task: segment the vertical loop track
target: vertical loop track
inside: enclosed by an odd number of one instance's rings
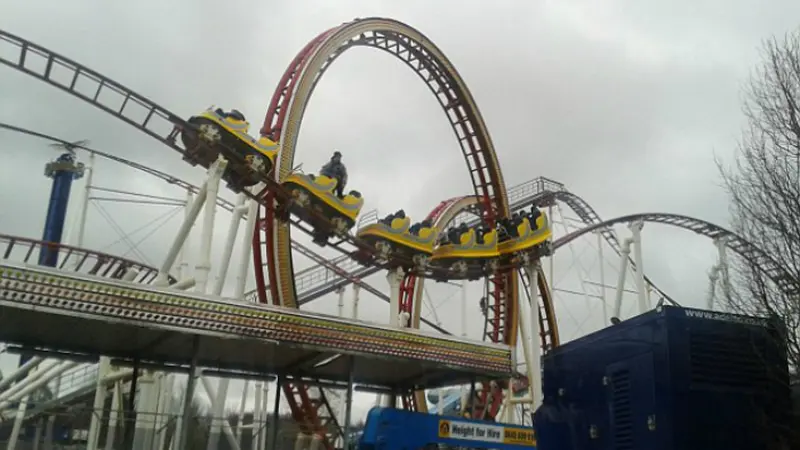
[[[285,73],[275,92],[261,133],[277,139],[281,147],[275,174],[277,181],[282,182],[289,174],[294,165],[295,150],[303,115],[313,92],[322,75],[336,58],[348,49],[357,46],[373,47],[394,55],[417,73],[436,97],[446,114],[462,150],[483,220],[492,226],[498,218],[509,216],[509,208],[505,185],[489,133],[476,104],[460,75],[438,47],[418,31],[400,22],[388,19],[372,18],[358,20],[335,27],[316,37],[299,53]],[[268,198],[261,213],[258,230],[254,238],[254,255],[256,269],[259,299],[289,307],[297,307],[296,289],[294,284],[289,225],[278,221],[273,215],[273,201]],[[513,270],[507,270],[492,277],[490,294],[494,315],[488,336],[491,341],[517,345],[517,277]],[[318,418],[320,409],[313,406],[306,386],[285,386],[284,390],[296,419],[304,425],[305,431],[317,435],[329,449],[340,431],[324,427]],[[495,411],[499,402],[487,402]],[[495,390],[484,395],[503,396]],[[315,397],[325,397],[321,391]],[[267,294],[267,278],[270,290]]]

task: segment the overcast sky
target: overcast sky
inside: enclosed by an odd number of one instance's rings
[[[670,1],[531,1],[461,2],[403,1],[278,2],[183,0],[128,3],[76,0],[65,2],[28,0],[24,2],[0,1],[0,27],[81,62],[186,117],[212,104],[242,110],[256,129],[282,72],[297,51],[320,31],[356,17],[383,16],[399,19],[421,30],[447,54],[468,84],[490,130],[508,187],[542,175],[559,181],[589,202],[605,218],[638,212],[674,212],[726,225],[729,215],[713,157],[730,158],[742,125],[741,88],[758,59],[760,40],[792,30],[800,16],[800,3],[788,0]],[[402,207],[413,216],[423,215],[442,198],[469,193],[469,180],[457,143],[436,101],[414,73],[382,52],[356,48],[341,57],[324,76],[307,111],[296,159],[313,171],[325,161],[334,147],[342,151],[350,172],[350,186],[364,193],[369,208],[388,212]],[[14,70],[0,69],[0,121],[71,139],[90,139],[93,147],[147,164],[199,184],[204,174],[182,162],[178,155],[99,110]],[[0,130],[4,161],[0,170],[0,233],[40,237],[50,185],[42,176],[42,166],[56,154],[43,142]],[[660,225],[645,227],[645,265],[650,276],[679,301],[688,305],[702,305],[708,271],[716,258],[710,242]],[[106,162],[98,162],[95,185],[180,198],[184,194],[162,182]],[[127,249],[93,206],[90,210],[86,246],[140,258]],[[103,203],[110,216],[129,233],[171,209]],[[572,258],[591,266],[590,245],[586,242],[556,258],[556,283],[579,284]],[[179,222],[179,214],[138,246],[142,256],[157,265]],[[456,331],[457,291],[440,286],[431,291],[442,321]],[[580,334],[582,320],[563,295],[561,324],[572,336]],[[375,300],[365,300],[362,316],[378,321],[387,308]],[[218,214],[215,253],[219,254],[229,215]],[[335,299],[324,299],[314,309],[335,313]],[[470,321],[469,336],[480,337],[479,320]],[[375,286],[387,286],[380,275]],[[587,277],[596,280],[596,266]]]

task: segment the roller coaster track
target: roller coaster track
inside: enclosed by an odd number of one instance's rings
[[[790,274],[765,252],[742,237],[731,231],[706,221],[682,215],[662,213],[642,213],[623,216],[597,223],[573,232],[558,239],[553,243],[554,248],[560,247],[586,234],[602,229],[607,229],[617,224],[628,223],[640,221],[648,223],[654,223],[678,227],[715,240],[721,240],[726,246],[761,270],[765,275],[771,279],[780,290],[788,295],[796,295],[800,290],[800,282]]]
[[[530,281],[524,268],[519,271],[529,302],[536,302],[540,312],[539,317],[541,348],[546,351],[560,344],[553,302],[544,273],[540,268],[536,275],[541,299],[530,299]],[[400,285],[399,309],[410,317],[408,323],[401,325],[419,329],[421,314],[425,279],[414,274],[406,274]],[[443,201],[430,212],[426,219],[432,222],[437,229],[444,230],[461,213],[473,209],[480,202],[475,196],[458,197]],[[493,394],[492,386],[486,383],[471,401],[471,418],[494,418],[499,410],[501,403]],[[402,394],[401,401],[404,408],[421,412],[427,412],[424,389]],[[501,311],[487,307],[485,314],[484,337],[492,338],[488,334],[493,317],[501,316]]]
[[[16,58],[10,58],[3,56],[11,53],[0,52],[1,63],[42,81],[81,99],[130,125],[183,155],[187,152],[177,137],[175,126],[186,125],[181,117],[119,83],[97,72],[55,52],[13,34],[0,30],[0,50],[10,48],[16,50]],[[130,166],[196,193],[197,187],[164,173],[134,162],[82,146],[77,147]],[[38,137],[64,143],[63,140],[7,124],[4,128]],[[218,197],[217,205],[232,211],[233,203]]]
[[[378,267],[361,265],[348,255],[342,255],[329,260],[324,264],[320,264],[298,271],[295,275],[295,282],[298,295],[298,304],[302,305],[350,284],[352,279],[361,280],[384,269]],[[582,198],[566,189],[561,183],[544,177],[539,177],[508,189],[510,210],[516,211],[528,208],[533,205],[544,207],[555,201],[560,201],[570,208],[587,227],[603,223],[596,211]],[[592,231],[600,231],[604,239],[619,257],[621,250],[620,241],[610,228],[599,226]],[[658,288],[649,278],[644,277],[658,295],[673,303],[671,297]],[[245,294],[245,298],[250,301],[255,301],[260,293],[255,289]],[[634,262],[629,257],[629,263],[635,268]],[[467,224],[471,226],[477,224],[476,220]],[[269,298],[269,290],[267,290],[267,298]]]
[[[12,60],[0,55],[0,63],[34,77],[87,102],[152,137],[186,157],[186,150],[177,138],[180,129],[188,126],[182,118],[121,84],[93,70],[37,44],[7,32],[0,30],[0,43],[4,48],[10,46],[16,50],[16,55]],[[332,411],[321,390],[316,398],[312,399],[308,396],[305,386],[289,385],[286,393],[296,392],[300,395],[287,395],[294,416],[305,430],[330,429],[342,434],[334,415],[329,413],[327,420],[322,420],[313,412],[321,408],[327,411]],[[289,253],[291,241],[287,238],[281,251]],[[253,256],[257,262],[260,255],[260,245]],[[289,103],[291,96],[286,96],[285,105]],[[279,114],[280,109],[269,108]],[[256,273],[261,273],[258,263]],[[331,448],[330,442],[326,442],[326,447]],[[275,296],[276,301],[282,297]],[[291,265],[288,269],[291,276]]]
[[[63,139],[42,133],[0,122],[0,128],[27,135],[63,144],[69,144],[74,148],[81,149],[95,155],[130,167],[143,172],[195,194],[199,192],[200,188],[190,183],[161,171],[126,159],[82,145],[75,145]],[[389,302],[389,296],[357,278],[351,276],[336,265],[335,261],[329,261],[296,241],[292,241],[292,247],[318,264],[326,271],[332,271],[348,282],[356,283],[367,291],[384,301]],[[300,305],[320,297],[315,291],[306,292],[301,289],[298,296]],[[233,203],[218,195],[216,199],[217,206],[231,213],[235,207]],[[451,334],[442,328],[426,319],[421,320],[436,330],[445,334]],[[248,298],[254,302],[257,298],[253,295]],[[242,220],[247,220],[244,214]]]
[[[35,264],[40,250],[45,247],[60,249],[59,262],[55,269],[114,279],[120,279],[131,270],[136,276],[129,281],[136,283],[148,284],[154,281],[158,273],[158,269],[127,259],[100,252],[93,251],[61,244],[57,244],[26,238],[0,234],[0,254],[3,260],[12,260],[28,264]],[[174,282],[175,278],[170,278],[170,282]]]
[[[446,112],[462,147],[477,196],[482,199],[484,220],[492,224],[496,217],[509,214],[504,184],[488,133],[472,98],[463,82],[439,49],[420,33],[396,21],[380,19],[370,19],[348,23],[330,30],[311,42],[287,71],[283,85],[277,90],[262,134],[279,135],[282,148],[277,180],[284,178],[293,159],[294,140],[306,102],[321,74],[342,51],[356,45],[375,47],[397,56],[418,73],[434,93]],[[0,58],[0,62],[56,87],[85,101],[131,125],[186,157],[186,151],[176,139],[180,129],[188,127],[184,120],[143,96],[85,66],[38,45],[9,33],[0,31],[0,40],[18,50],[15,59]],[[267,252],[271,279],[279,272],[283,283],[273,295],[274,301],[287,305],[297,305],[293,281],[288,224],[276,224],[270,216],[274,208],[265,208],[268,218],[266,222]],[[509,269],[494,278],[491,298],[494,302],[503,305],[504,316],[492,334],[495,341],[516,342],[516,278]],[[321,391],[319,398],[312,402],[305,386],[287,386],[294,415],[305,429],[321,437],[325,430],[332,428],[340,433],[333,417],[328,418],[332,427],[325,426],[315,412],[325,401]],[[276,250],[282,253],[280,260],[272,255]],[[331,446],[331,440],[324,436],[326,448]],[[262,257],[258,250],[253,256],[257,261]],[[280,131],[268,130],[274,123]],[[263,278],[259,291],[264,292]],[[257,264],[257,274],[262,272]]]
[[[394,20],[374,18],[346,23],[320,34],[298,53],[287,70],[273,96],[261,133],[279,142],[281,146],[276,172],[277,181],[282,182],[293,169],[295,146],[304,112],[313,91],[324,72],[339,55],[353,46],[365,46],[380,49],[398,58],[419,75],[433,93],[446,113],[462,149],[476,196],[481,202],[483,220],[490,224],[510,213],[505,186],[491,139],[478,109],[464,82],[445,56],[429,39],[413,28]],[[288,307],[297,307],[297,291],[294,281],[290,245],[290,226],[274,218],[272,207],[263,210],[263,233],[257,233],[254,239],[254,256],[260,301],[267,301],[267,283],[261,268],[267,272],[272,300]],[[323,411],[324,395],[320,390],[313,403],[307,386],[287,385],[284,389],[294,416],[304,427],[304,432],[313,433],[329,449],[342,431],[329,427],[326,423],[336,423],[331,411]],[[490,298],[500,315],[495,319],[490,335],[492,341],[515,345],[517,328],[517,279],[512,270],[505,270],[491,278]],[[501,389],[492,389],[492,396],[503,398]],[[265,254],[261,254],[261,241],[266,243]],[[271,200],[268,193],[267,205],[271,207]]]
[[[460,77],[438,48],[416,30],[398,22],[382,19],[367,19],[344,24],[319,35],[300,52],[284,75],[270,105],[261,133],[281,142],[282,148],[278,169],[278,179],[285,177],[292,165],[294,144],[306,104],[322,74],[343,51],[354,46],[369,46],[385,51],[401,59],[425,81],[446,112],[463,151],[484,220],[491,223],[496,217],[507,215],[511,209],[489,135],[472,98]],[[133,126],[182,154],[186,152],[176,140],[175,125],[186,124],[181,118],[131,90],[71,60],[11,34],[0,31],[0,39],[20,49],[16,60],[0,58],[0,62],[37,78],[78,97]],[[258,293],[261,300],[295,306],[299,303],[292,272],[289,225],[277,223],[271,215],[273,208],[263,208],[259,213],[266,213],[259,227],[264,229],[264,240],[259,232],[253,242],[266,241],[267,270],[273,295],[268,299],[261,264],[257,264],[257,275],[261,276]],[[497,312],[487,324],[487,336],[493,341],[516,342],[516,277],[510,270],[491,280],[491,308]],[[294,416],[307,430],[324,439],[327,447],[339,431],[333,416],[327,422],[318,414],[322,405],[329,410],[322,391],[316,401],[311,398],[306,386],[287,386]],[[619,244],[612,232],[604,228],[598,216],[580,198],[565,192],[549,192],[550,198],[564,201],[588,224],[599,230],[616,250]],[[499,389],[484,390],[497,400],[503,399]],[[258,262],[262,261],[260,244],[254,256]],[[540,201],[545,202],[548,194],[544,191]],[[41,70],[34,69],[37,59]],[[360,281],[360,276],[347,281]],[[478,416],[487,416],[483,410]]]

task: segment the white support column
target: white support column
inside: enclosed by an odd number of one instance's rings
[[[44,418],[39,418],[36,422],[36,426],[34,432],[33,442],[32,443],[31,450],[38,450],[42,437],[44,425]]]
[[[359,314],[359,309],[358,311],[359,304],[359,300],[360,286],[357,284],[353,284],[352,287],[353,298],[352,311],[352,319],[358,320]]]
[[[720,269],[719,265],[714,265],[708,275],[709,279],[709,286],[707,294],[706,305],[707,310],[714,310],[715,302],[716,290],[716,286],[719,276]]]
[[[540,319],[540,311],[538,305],[539,292],[538,291],[538,277],[539,261],[535,260],[525,267],[529,280],[529,295],[531,300],[530,307],[530,319],[531,323],[529,365],[531,374],[529,379],[532,396],[532,409],[535,410],[541,403],[542,397],[541,352],[541,347],[538,340],[541,334]]]
[[[95,154],[92,152],[89,157],[89,161],[84,169],[85,177],[83,197],[80,205],[79,218],[77,229],[77,237],[74,245],[79,248],[83,248],[85,232],[85,228],[88,210],[90,195],[92,187],[93,174],[95,170]]]
[[[238,411],[238,418],[237,425],[235,431],[235,435],[238,445],[241,446],[241,441],[243,420],[245,415],[246,401],[249,398],[248,395],[250,387],[250,380],[246,379],[244,383],[242,395],[240,399],[240,403]]]
[[[157,413],[155,427],[154,448],[163,449],[166,438],[166,433],[169,422],[168,414],[172,411],[174,378],[173,374],[163,373],[160,375]]]
[[[530,319],[533,315],[533,311],[529,310],[530,314],[525,315],[521,313],[519,322],[520,340],[522,345],[522,349],[524,354],[526,375],[529,381],[528,397],[532,399],[535,398],[532,380],[534,379],[534,369],[532,362],[534,353],[532,351],[531,344],[535,340],[530,338],[532,336],[529,323]],[[518,298],[525,298],[523,297],[529,293],[521,293]],[[520,289],[523,289],[523,284],[519,283]],[[530,308],[532,304],[528,303],[528,308]],[[520,308],[524,311],[525,308]]]
[[[634,256],[634,263],[636,267],[636,286],[638,302],[638,314],[642,314],[646,312],[650,309],[647,299],[647,294],[644,277],[642,246],[641,231],[643,227],[643,221],[636,221],[629,226],[632,233]]]
[[[253,422],[251,429],[252,436],[251,443],[251,450],[260,450],[259,445],[258,433],[259,429],[259,424],[266,419],[266,415],[262,407],[263,402],[261,398],[263,391],[263,381],[255,381],[254,386],[254,397]]]
[[[246,198],[244,194],[240,193],[237,197],[236,205],[232,213],[218,276],[212,292],[213,295],[217,296],[221,295],[227,276],[227,274],[241,219],[245,211],[244,203]],[[218,447],[220,434],[223,427],[223,422],[228,423],[227,418],[224,417],[225,411],[225,401],[227,397],[230,381],[228,378],[219,378],[218,386],[216,396],[212,399],[212,418],[207,445],[207,450],[214,450]],[[239,279],[245,279],[240,272]],[[206,212],[208,215],[208,208]]]
[[[344,303],[345,287],[341,286],[337,288],[336,293],[338,294],[337,315],[340,317],[344,317]]]
[[[43,362],[43,358],[39,356],[34,356],[13,372],[1,380],[0,381],[0,392],[2,392],[13,383],[13,382],[23,378],[30,373]]]
[[[241,450],[237,443],[231,427],[227,420],[222,420],[222,429],[230,446],[234,450]],[[214,389],[211,385],[207,376],[201,375],[200,377],[201,383],[205,389],[207,395],[211,398],[215,398],[217,394]]]
[[[199,293],[206,293],[209,276],[211,268],[211,255],[213,234],[217,200],[220,181],[225,168],[227,166],[227,162],[221,155],[217,160],[209,169],[209,175],[206,184],[207,194],[205,200],[205,208],[199,248],[200,249],[195,268],[195,273],[194,277],[196,281],[195,291]]]
[[[0,402],[4,401],[11,396],[24,389],[30,384],[35,382],[62,363],[56,360],[48,360],[36,366],[36,370],[30,370],[25,377],[15,384],[12,385],[0,393]]]
[[[218,385],[216,395],[212,397],[209,392],[211,403],[211,413],[212,411],[211,426],[209,432],[209,438],[207,442],[207,450],[215,450],[219,445],[220,434],[225,424],[230,424],[225,416],[225,403],[230,381],[228,378],[218,378]],[[207,377],[203,376],[204,384]]]
[[[630,247],[632,243],[632,239],[625,239],[622,244],[620,251],[620,260],[617,285],[615,295],[615,300],[613,313],[613,317],[621,319],[622,300],[625,290],[625,285],[626,275],[629,263]]]
[[[468,308],[467,285],[468,285],[466,280],[462,280],[460,290],[461,288],[461,336],[466,338],[468,326],[467,323]],[[464,410],[469,388],[465,385],[461,385],[460,391],[460,396],[461,400],[460,405],[461,406],[460,410]],[[421,308],[421,305],[415,305],[415,308]]]
[[[717,238],[714,242],[718,251],[718,263],[720,271],[722,285],[723,295],[726,301],[730,299],[732,294],[732,289],[729,274],[729,268],[727,252],[727,238]]]
[[[29,398],[29,395],[25,395],[19,405],[17,409],[15,420],[13,424],[11,433],[8,439],[7,450],[15,450],[18,441],[25,415]]]
[[[549,283],[555,283],[554,272],[554,258],[555,252],[553,252],[548,258],[549,271],[548,276]],[[552,204],[548,206],[548,217],[551,223],[554,223],[553,210],[553,206]],[[564,220],[563,215],[561,219],[562,223]],[[551,293],[554,287],[555,286],[551,286]],[[561,213],[561,209],[559,207],[559,213]]]
[[[95,394],[92,408],[91,417],[87,440],[87,450],[96,450],[98,446],[99,433],[102,426],[103,412],[103,407],[105,404],[107,388],[104,382],[105,377],[111,369],[110,358],[102,356],[99,359],[97,379],[95,389]]]
[[[113,386],[111,409],[109,419],[108,431],[106,437],[105,446],[105,450],[112,450],[114,447],[118,420],[122,412],[122,404],[123,402],[121,388],[121,381],[116,381]],[[163,440],[162,443],[158,448],[163,449]]]
[[[205,200],[208,194],[207,186],[209,185],[207,180],[202,186],[187,212],[184,221],[183,221],[162,265],[159,270],[158,278],[154,284],[164,286],[168,285],[168,276],[169,272],[173,267],[178,256],[185,243],[198,216],[205,203]]]
[[[79,364],[77,362],[69,361],[63,361],[47,368],[40,368],[38,372],[43,373],[39,376],[36,376],[33,381],[24,384],[20,383],[23,387],[13,391],[13,393],[9,393],[11,390],[4,392],[0,401],[0,410],[6,408],[12,403],[20,400],[45,385],[50,381],[59,376],[64,372]],[[0,416],[0,422],[4,417]]]
[[[241,220],[248,208],[244,206],[246,196],[242,193],[237,195],[236,202],[231,217],[222,256],[220,259],[220,266],[212,294],[217,295],[221,295],[230,266],[230,262],[237,235],[239,230]]]
[[[608,326],[609,322],[608,313],[608,308],[606,296],[605,264],[605,261],[603,255],[603,246],[605,242],[603,237],[602,230],[598,230],[596,234],[597,236],[598,257],[600,284],[600,297],[602,302],[603,312],[603,327]]]
[[[396,270],[390,270],[387,274],[387,278],[390,288],[390,304],[389,325],[393,327],[400,327],[400,293],[400,284],[403,278],[403,269],[398,267]]]
[[[389,326],[394,327],[400,327],[404,325],[404,321],[401,317],[400,308],[400,284],[402,281],[404,274],[403,269],[398,267],[397,269],[388,271],[386,276],[390,289],[390,301]],[[376,398],[376,405],[381,406],[387,406],[392,396],[380,394]],[[354,314],[356,306],[354,302]]]
[[[189,277],[188,249],[186,245],[181,245],[178,257],[178,266],[176,274],[178,280]],[[184,215],[184,221],[188,221],[190,216],[194,199],[194,195],[191,190],[187,190],[186,202],[183,209]],[[191,231],[193,227],[191,225],[185,239],[191,242]]]
[[[139,391],[137,396],[135,405],[136,415],[133,444],[132,450],[147,450],[152,448],[152,442],[154,427],[154,415],[157,410],[157,406],[155,400],[154,390],[157,390],[154,372],[147,370],[143,370],[137,383]]]
[[[18,406],[11,433],[8,439],[7,450],[15,450],[19,437],[27,408],[28,398],[29,400],[29,394],[25,394]],[[32,369],[35,375],[37,367],[35,366]]]
[[[234,298],[241,300],[243,299],[249,272],[249,266],[252,254],[252,243],[255,230],[257,214],[257,209],[259,205],[255,200],[250,200],[248,204],[246,227],[243,234],[241,244],[241,251],[236,280],[237,283]],[[251,192],[256,192],[262,188],[264,184],[260,183],[251,188]]]
[[[259,450],[265,450],[268,442],[268,438],[267,433],[268,429],[267,418],[270,415],[269,412],[268,394],[269,390],[269,383],[263,383],[262,409],[264,418],[260,426],[260,445]]]

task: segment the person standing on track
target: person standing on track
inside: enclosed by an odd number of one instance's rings
[[[335,189],[336,194],[340,199],[344,198],[344,188],[347,182],[347,173],[345,165],[341,161],[342,156],[340,152],[336,150],[330,160],[330,161],[325,164],[320,171],[320,175],[322,175],[336,180],[337,182]]]

